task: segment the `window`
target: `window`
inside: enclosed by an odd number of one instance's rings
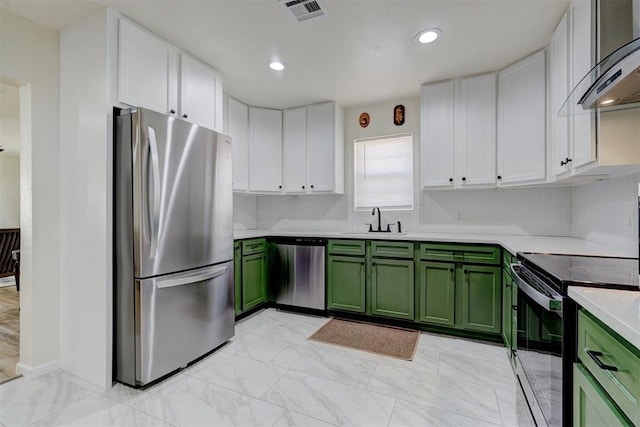
[[[354,191],[354,210],[367,209],[376,207],[399,210],[413,210],[413,158],[412,154],[413,142],[412,134],[405,134],[376,138],[359,139],[354,141],[355,162]]]

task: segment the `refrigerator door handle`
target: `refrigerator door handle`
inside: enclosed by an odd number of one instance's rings
[[[155,132],[152,127],[148,127],[148,138],[151,157],[153,182],[153,201],[148,205],[152,207],[151,241],[149,258],[154,258],[157,253],[157,248],[159,229],[160,196],[160,179],[159,162],[158,149]],[[147,189],[147,194],[149,195],[152,193]]]
[[[203,273],[186,277],[175,279],[159,281],[156,282],[156,288],[166,288],[189,284],[201,281],[209,280],[218,276],[222,275],[228,271],[229,267],[227,266],[223,266],[207,271]]]

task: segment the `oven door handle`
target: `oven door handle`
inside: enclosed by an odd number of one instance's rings
[[[562,297],[549,287],[544,286],[553,297],[548,296],[531,286],[517,271],[518,268],[524,268],[521,264],[510,264],[510,268],[516,280],[517,287],[521,290],[542,308],[549,312],[553,312],[562,315]]]

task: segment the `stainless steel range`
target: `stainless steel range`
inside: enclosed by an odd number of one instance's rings
[[[572,365],[576,360],[577,306],[568,296],[568,287],[572,285],[611,288],[640,291],[637,258],[622,258],[545,254],[518,254],[520,262],[511,266],[518,288],[518,298],[514,308],[517,320],[516,372],[536,424],[540,426],[572,426]]]

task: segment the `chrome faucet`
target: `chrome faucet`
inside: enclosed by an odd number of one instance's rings
[[[377,230],[375,231],[382,232],[381,221],[381,216],[379,207],[374,207],[372,211],[372,215],[375,215],[376,209],[378,213],[378,223]]]

